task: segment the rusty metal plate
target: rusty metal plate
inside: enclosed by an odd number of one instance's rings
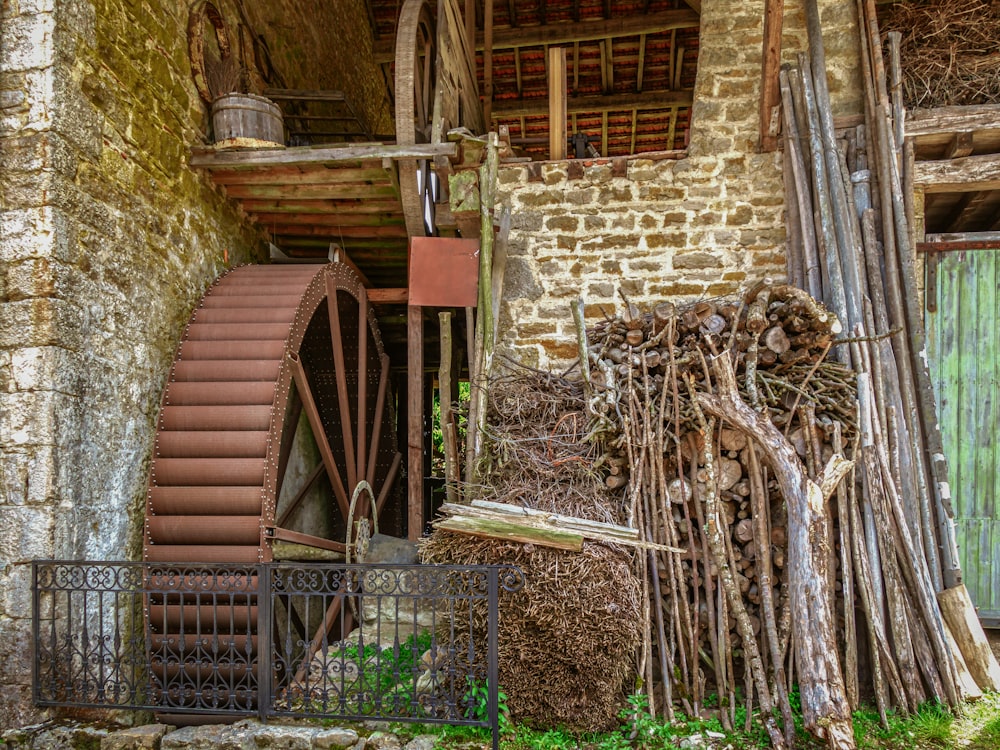
[[[410,241],[409,286],[408,304],[416,306],[443,307],[473,307],[477,305],[479,265],[479,241],[470,239],[427,237],[413,237]]]

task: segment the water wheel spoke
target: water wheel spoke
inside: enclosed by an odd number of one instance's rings
[[[358,341],[357,432],[356,457],[357,465],[355,482],[360,481],[367,476],[366,466],[367,452],[366,448],[368,399],[367,388],[368,340],[369,336],[368,323],[368,302],[366,293],[362,291],[358,299]]]
[[[346,458],[346,470],[348,485],[353,488],[357,483],[358,479],[356,471],[355,450],[343,344],[339,305],[338,290],[333,279],[329,276],[326,281],[327,289],[327,303],[329,314],[331,339],[334,359],[338,400],[341,417],[341,425],[344,449]]]
[[[346,517],[348,509],[349,500],[323,425],[319,412],[300,359],[297,355],[290,354],[289,359],[294,381],[311,427],[325,467],[331,482],[337,502],[342,514]]]
[[[280,497],[282,490],[293,443],[295,438],[296,430],[292,428],[284,431],[282,435],[278,460],[276,482],[275,497]],[[296,391],[287,420],[288,425],[297,425],[302,409],[302,402]]]
[[[376,513],[381,513],[390,491],[396,479],[400,467],[402,456],[398,451],[394,456],[382,487],[380,490],[376,504]]]
[[[275,523],[276,527],[284,527],[289,519],[298,508],[309,491],[315,484],[318,479],[326,470],[325,464],[322,462],[317,464],[305,479],[302,485],[282,513],[277,519]]]
[[[377,462],[377,454],[382,435],[381,431],[384,414],[389,376],[390,361],[388,355],[382,354],[380,358],[381,362],[380,376],[373,423],[373,432],[371,437],[367,467],[366,479],[374,488],[375,480],[374,476]]]

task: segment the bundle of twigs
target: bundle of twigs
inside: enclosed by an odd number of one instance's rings
[[[793,544],[809,526],[792,510],[803,494],[789,486],[821,483],[827,462],[854,438],[855,393],[852,372],[826,356],[841,327],[836,317],[797,287],[761,283],[740,300],[704,301],[680,308],[665,302],[646,315],[627,304],[624,314],[587,331],[590,409],[606,450],[604,463],[627,466],[626,516],[650,545],[636,560],[650,604],[638,668],[655,709],[672,718],[675,701],[690,715],[703,715],[710,693],[719,696],[723,726],[733,727],[738,691],[749,706],[756,700],[775,745],[785,742],[772,710],[779,706],[787,733],[793,727],[788,692],[794,678],[793,607],[795,586],[807,580],[833,591],[839,562],[832,537],[819,570],[802,568],[802,559],[793,559]],[[829,638],[853,612],[853,600],[836,601],[830,594]],[[819,667],[803,640],[809,635],[799,614],[798,659],[810,659],[805,669],[811,677]],[[838,513],[823,511],[823,533],[832,533]],[[618,486],[617,474],[608,474],[608,486]],[[789,484],[789,471],[799,477]]]
[[[902,36],[903,90],[906,106],[927,108],[947,105],[970,105],[1000,102],[1000,4],[994,0],[924,0],[920,2],[896,2],[883,11],[880,18],[883,29],[899,32]]]

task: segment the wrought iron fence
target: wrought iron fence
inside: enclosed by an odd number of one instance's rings
[[[522,587],[522,572],[514,567],[272,563],[253,565],[174,566],[141,563],[35,561],[33,568],[34,697],[38,705],[154,710],[163,713],[194,713],[351,719],[372,719],[491,727],[496,748],[498,740],[499,702],[497,639],[500,595]]]

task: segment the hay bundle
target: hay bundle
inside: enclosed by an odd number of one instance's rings
[[[508,697],[508,707],[515,718],[548,726],[563,726],[580,732],[612,729],[634,670],[633,657],[641,637],[642,585],[634,570],[632,552],[604,544],[586,543],[581,553],[547,549],[531,545],[475,538],[437,529],[421,546],[421,559],[427,563],[458,564],[513,564],[522,568],[527,583],[521,591],[502,597],[499,639],[500,683]],[[482,498],[599,521],[620,522],[623,492],[610,490],[605,482],[598,445],[588,440],[588,421],[580,382],[516,367],[491,382],[488,417],[489,433],[484,468]],[[486,636],[485,610],[476,617],[475,638]]]
[[[422,545],[422,558],[427,563],[483,564],[501,561],[521,567],[527,583],[519,592],[502,596],[499,633],[500,684],[508,697],[507,705],[514,718],[546,726],[562,726],[575,731],[598,731],[612,729],[624,701],[627,680],[634,672],[632,657],[641,633],[641,585],[633,572],[630,556],[600,544],[586,543],[581,554],[475,538],[438,530]],[[485,610],[476,617],[475,638],[486,638]]]
[[[1000,101],[1000,2],[985,0],[932,0],[923,2],[896,3],[885,11],[880,25],[883,31],[899,31],[902,35],[901,56],[905,105],[912,108],[995,103]]]

